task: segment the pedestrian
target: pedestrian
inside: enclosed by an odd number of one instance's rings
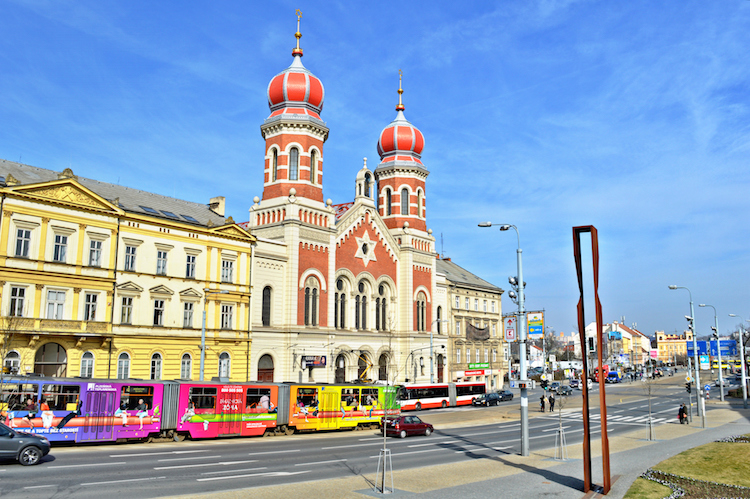
[[[554,410],[555,401],[554,394],[550,393],[549,400],[550,412],[553,412]]]
[[[545,412],[545,397],[543,394],[540,398],[540,410],[541,412]]]

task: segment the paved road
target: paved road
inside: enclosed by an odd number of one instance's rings
[[[14,498],[43,498],[74,495],[78,498],[101,497],[103,492],[130,498],[151,497],[206,492],[343,477],[375,473],[384,439],[377,432],[364,431],[329,434],[297,435],[290,437],[235,439],[156,444],[132,444],[58,448],[39,466],[28,469],[12,463],[0,464],[0,495],[12,494]],[[387,447],[391,450],[394,469],[404,469],[462,462],[493,453],[507,455],[520,453],[520,424],[517,419],[500,419],[497,415],[513,413],[519,405],[515,400],[500,407],[484,408],[454,408],[420,412],[420,417],[436,424],[437,430],[431,437],[387,438]],[[608,386],[608,433],[610,437],[642,427],[645,435],[649,414],[648,392],[642,383]],[[562,410],[552,413],[532,413],[530,421],[530,446],[532,451],[555,447],[558,429],[562,426],[569,446],[582,440],[582,418],[580,410],[580,391],[565,400]],[[651,416],[653,425],[676,424],[677,405],[686,397],[684,387],[667,382],[651,386]],[[601,432],[598,411],[592,410],[592,433]],[[596,390],[591,396],[598,401]]]

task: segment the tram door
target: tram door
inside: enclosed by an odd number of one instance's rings
[[[218,432],[219,435],[240,435],[242,426],[242,417],[244,410],[244,391],[242,386],[225,386],[221,388],[220,402],[220,418]]]
[[[111,440],[113,435],[113,415],[115,410],[116,396],[116,392],[112,391],[89,391],[86,397],[86,401],[83,405],[83,412],[86,414],[82,440],[86,441],[101,440]]]
[[[320,401],[321,403],[322,415],[320,429],[332,429],[337,427],[338,420],[340,417],[339,393],[335,390],[321,390],[320,393],[321,397]]]

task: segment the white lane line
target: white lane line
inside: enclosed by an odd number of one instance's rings
[[[152,469],[157,470],[180,469],[200,467],[218,466],[223,465],[244,464],[248,463],[257,462],[257,460],[248,460],[244,461],[221,462],[215,463],[207,463],[191,464],[179,465],[167,466],[155,467]]]
[[[461,443],[461,441],[457,440],[451,440],[447,441],[434,443],[414,444],[406,446],[409,448],[413,448],[429,446],[435,445],[450,444]]]
[[[161,477],[153,477],[139,478],[135,478],[120,480],[109,481],[95,482],[83,483],[79,485],[83,486],[100,485],[104,485],[118,483],[130,483],[140,481],[148,481],[153,480],[164,479],[167,477],[163,476]]]
[[[306,471],[290,472],[269,472],[249,474],[239,475],[235,475],[223,477],[216,477],[200,478],[195,481],[201,482],[206,481],[225,480],[242,478],[262,476],[267,476],[271,477],[280,476],[288,476],[309,473],[311,470],[304,470]]]
[[[346,459],[341,459],[337,460],[331,460],[318,462],[304,463],[300,463],[294,465],[296,466],[312,466],[326,464],[334,463],[339,462],[344,462],[348,460]]]
[[[208,452],[208,450],[185,450],[181,451],[175,451],[157,452],[143,453],[123,454],[119,454],[111,455],[108,457],[115,458],[140,457],[148,456],[169,455],[179,454],[198,453]]]
[[[560,428],[552,428],[543,430],[541,431],[545,432],[556,431]],[[563,426],[562,429],[567,429],[571,428],[571,426]]]
[[[435,449],[430,449],[415,451],[404,452],[398,453],[394,453],[393,456],[399,456],[424,453],[439,451],[445,451],[445,449],[443,448],[437,448]],[[370,456],[371,459],[375,459],[381,457],[379,456]]]
[[[335,446],[323,447],[319,449],[324,450],[340,449],[347,448],[360,447],[368,445],[381,445],[383,441],[378,441],[380,442],[363,443],[348,445]]]
[[[57,469],[76,468],[85,467],[106,466],[121,465],[128,464],[125,462],[112,462],[110,463],[95,463],[85,464],[71,465],[49,466],[44,468],[48,470],[51,469]]]
[[[288,453],[301,452],[301,449],[290,449],[292,450],[278,451],[256,452],[250,454],[248,455],[255,456],[270,454],[275,454],[273,455]]]
[[[217,459],[221,457],[220,455],[216,455],[212,456],[206,456],[184,457],[176,458],[162,459],[158,459],[157,462],[164,462],[183,461],[187,460],[206,459]]]
[[[267,467],[260,467],[256,468],[252,468],[235,470],[227,470],[207,472],[201,473],[203,475],[213,475],[229,473],[237,473],[242,472],[257,471],[267,469]]]
[[[483,447],[466,449],[464,450],[454,451],[454,453],[474,453],[484,451],[496,451],[508,449],[512,448],[512,446],[508,446],[504,447]]]
[[[54,485],[46,485],[28,486],[24,487],[24,489],[34,489],[41,488],[56,487],[56,485],[52,484]]]

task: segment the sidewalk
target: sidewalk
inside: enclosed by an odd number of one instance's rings
[[[395,493],[385,497],[443,499],[461,499],[537,497],[583,498],[606,497],[591,493],[585,495],[582,491],[583,485],[582,447],[580,443],[567,446],[568,461],[554,461],[554,448],[536,452],[527,457],[499,453],[493,456],[477,455],[475,460],[447,465],[395,471],[394,476]],[[750,409],[744,410],[740,401],[710,403],[708,428],[702,430],[697,419],[689,426],[670,423],[656,427],[656,441],[647,441],[647,427],[609,439],[612,488],[607,498],[622,498],[635,479],[649,467],[685,450],[731,435],[750,433]],[[288,497],[362,498],[385,496],[374,490],[374,473],[332,480],[263,487],[203,495],[222,499],[249,498]],[[438,429],[471,424],[489,424],[517,418],[518,406],[514,404],[474,411],[449,411],[442,413],[423,413]],[[601,484],[601,440],[591,440],[593,482]],[[563,410],[580,410],[580,403],[576,406],[572,402]],[[530,411],[531,416],[542,413]]]

